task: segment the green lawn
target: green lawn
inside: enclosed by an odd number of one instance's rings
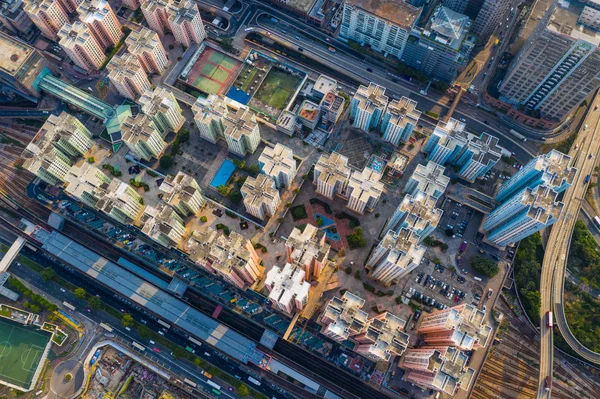
[[[273,68],[268,73],[263,83],[254,96],[257,100],[271,107],[281,110],[286,106],[290,98],[296,90],[301,81],[301,79],[288,73]]]

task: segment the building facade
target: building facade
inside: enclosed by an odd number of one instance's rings
[[[156,207],[150,206],[146,206],[140,218],[141,231],[147,236],[153,240],[166,247],[177,247],[181,242],[185,233],[185,223],[175,210],[162,201]]]
[[[322,154],[315,165],[313,175],[313,182],[317,187],[316,192],[332,200],[335,195],[346,197],[346,191],[350,174],[350,169],[348,166],[348,158],[340,154],[334,152],[330,154]]]
[[[106,190],[102,192],[99,199],[96,204],[96,208],[119,222],[125,224],[132,224],[139,218],[144,208],[142,197],[130,185],[115,178],[111,181]]]
[[[24,10],[31,20],[45,37],[54,41],[58,40],[57,34],[64,24],[69,22],[68,13],[59,1],[45,0],[24,0]]]
[[[100,44],[94,37],[87,26],[79,21],[77,21],[72,24],[65,23],[57,34],[60,45],[74,63],[79,67],[87,71],[92,71],[99,70],[106,58],[104,51]]]
[[[383,116],[380,130],[383,134],[383,140],[397,146],[401,142],[407,142],[418,123],[421,113],[416,108],[417,104],[416,101],[411,100],[403,96],[400,100],[392,100],[388,105]]]
[[[82,0],[77,9],[78,19],[89,28],[92,34],[105,50],[110,47],[115,47],[119,42],[123,34],[121,29],[121,25],[107,0]]]
[[[107,65],[106,69],[109,71],[108,78],[122,96],[135,101],[140,97],[145,90],[151,89],[151,84],[137,57],[129,53],[123,53],[121,56],[115,55]]]
[[[480,43],[486,43],[489,39],[494,30],[504,22],[503,20],[512,4],[511,0],[484,0],[481,8],[474,21],[472,31],[477,37],[477,41]]]
[[[353,126],[366,132],[378,127],[382,116],[386,109],[388,102],[388,98],[385,94],[385,88],[376,84],[371,82],[368,87],[361,85],[357,90],[350,103],[350,117],[353,122]]]
[[[142,27],[138,30],[131,31],[125,41],[128,51],[137,57],[145,72],[149,74],[155,73],[162,74],[168,66],[168,59],[167,54],[156,32],[147,28]]]
[[[150,117],[144,114],[138,114],[134,117],[130,116],[125,119],[121,126],[122,136],[123,141],[132,152],[142,159],[149,161],[153,158],[160,158],[167,145]]]
[[[347,189],[348,200],[347,207],[353,211],[362,214],[367,210],[369,211],[373,211],[384,191],[384,184],[380,181],[382,177],[382,173],[376,171],[370,168],[365,167],[362,172],[353,171],[348,182]]]
[[[421,241],[434,231],[442,217],[443,211],[436,207],[436,199],[422,191],[418,191],[415,195],[406,194],[402,201],[388,222],[385,228],[396,232],[403,227],[412,230],[419,238],[419,242]]]
[[[164,87],[160,86],[152,90],[145,90],[138,101],[142,108],[142,112],[147,115],[151,116],[156,126],[164,135],[170,131],[177,133],[183,126],[185,122],[182,110],[172,91]]]
[[[14,34],[19,35],[28,36],[31,32],[33,25],[32,21],[24,10],[24,5],[23,0],[5,0],[0,5],[0,22],[3,26]]]

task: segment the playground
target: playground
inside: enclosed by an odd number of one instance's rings
[[[29,388],[38,367],[41,361],[46,347],[52,336],[51,333],[40,330],[33,326],[29,327],[24,326],[11,321],[0,319],[0,380],[4,382],[25,388]]]
[[[241,65],[241,61],[235,59],[211,47],[207,46],[198,58],[187,75],[186,83],[207,94],[215,94],[220,95],[225,93],[237,75]]]

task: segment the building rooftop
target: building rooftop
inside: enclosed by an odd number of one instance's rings
[[[280,1],[283,3],[287,6],[293,9],[295,9],[299,11],[304,14],[308,14],[313,7],[314,3],[315,5],[316,0],[295,0],[293,1]]]
[[[411,178],[418,181],[418,190],[425,192],[429,195],[433,195],[437,191],[443,193],[450,182],[450,178],[444,175],[445,167],[430,161],[426,165],[418,164]]]
[[[109,78],[117,82],[123,82],[126,78],[135,79],[135,75],[139,73],[142,68],[138,59],[136,56],[127,52],[118,56],[114,56],[105,68],[109,71]]]
[[[368,323],[369,317],[367,312],[361,310],[365,303],[365,300],[347,290],[341,299],[337,297],[333,297],[328,303],[321,320],[328,325],[327,330],[339,338],[343,340],[360,333],[364,331]]]
[[[383,174],[367,167],[361,172],[355,171],[352,172],[348,185],[348,189],[351,198],[356,198],[363,202],[368,202],[370,198],[374,198],[378,199],[384,191],[384,184],[380,181]]]
[[[70,169],[68,173],[65,177],[66,184],[65,191],[70,195],[80,199],[86,194],[98,197],[101,192],[105,192],[108,188],[110,179],[104,172],[92,164],[88,163],[86,159],[81,159],[74,165]]]
[[[325,242],[325,232],[310,224],[307,224],[303,231],[297,228],[293,229],[286,242],[286,247],[293,248],[290,258],[295,265],[303,265],[310,264],[314,260],[323,263],[326,261],[330,250],[330,245]]]
[[[176,176],[168,175],[164,178],[163,182],[158,189],[163,193],[163,201],[173,206],[177,206],[181,203],[186,203],[197,193],[203,194],[196,180],[191,176],[179,171]]]
[[[171,239],[173,244],[177,246],[182,237],[185,230],[185,227],[181,218],[172,207],[168,206],[165,202],[160,202],[156,207],[146,206],[140,218],[141,230],[147,236],[157,241],[161,241],[162,237],[167,236]]]
[[[572,166],[572,157],[554,149],[548,153],[546,155],[538,156],[535,161],[535,169],[544,171],[544,181],[549,185],[556,186],[560,186],[565,183],[572,184],[578,170]]]
[[[136,30],[132,30],[128,36],[125,40],[127,46],[127,50],[132,54],[139,55],[144,52],[152,52],[157,46],[161,45],[161,43],[157,33],[145,27],[142,27]]]
[[[252,207],[261,207],[264,205],[270,206],[275,200],[279,198],[279,191],[275,188],[273,180],[268,176],[264,174],[259,174],[256,178],[248,177],[244,183],[240,190],[244,198],[244,204],[247,204]]]
[[[416,110],[417,102],[406,97],[403,97],[399,100],[392,100],[387,107],[386,113],[391,114],[390,123],[404,127],[408,124],[410,124],[416,127],[422,112]]]
[[[352,101],[356,100],[359,102],[358,107],[361,109],[373,112],[373,109],[378,108],[383,110],[387,106],[389,98],[385,94],[385,88],[376,84],[372,82],[368,86],[360,85],[355,94]]]
[[[547,29],[550,31],[566,35],[578,40],[583,40],[597,46],[600,45],[600,34],[593,29],[578,23],[578,19],[584,7],[580,4],[573,2],[567,2],[556,2],[554,12],[550,19]]]
[[[146,142],[154,135],[159,134],[151,117],[146,114],[139,113],[134,117],[130,116],[126,118],[122,125],[122,130],[123,140],[133,146],[135,146],[139,141]]]
[[[499,146],[499,139],[496,137],[484,132],[481,136],[470,140],[469,147],[474,153],[472,159],[482,164],[487,165],[492,162],[495,163],[501,160],[503,152],[503,148]]]
[[[295,175],[296,169],[296,161],[293,156],[293,152],[290,148],[278,143],[274,148],[267,146],[264,149],[258,160],[263,173],[269,176],[277,176],[283,173],[291,177],[291,176]]]
[[[397,233],[391,230],[388,231],[378,246],[390,249],[386,256],[387,262],[395,264],[398,267],[405,269],[414,264],[419,264],[425,253],[426,247],[418,244],[419,237],[413,230],[406,228],[401,228]]]
[[[157,86],[154,90],[146,89],[137,102],[142,106],[142,112],[153,117],[158,113],[166,113],[174,106],[178,106],[177,101],[170,90],[161,86]]]
[[[412,28],[419,17],[423,7],[416,7],[406,3],[402,0],[347,0],[345,4],[362,9],[392,24],[405,28]]]
[[[422,30],[422,35],[434,41],[447,46],[455,50],[459,50],[471,26],[471,20],[465,15],[455,12],[448,8],[443,6],[439,6],[435,10],[433,15],[428,22],[426,27]]]
[[[283,129],[293,131],[297,116],[297,115],[287,110],[284,110],[279,117],[277,121],[277,126],[281,126]]]
[[[111,10],[110,6],[107,0],[82,0],[79,5],[77,9],[78,16],[81,21],[87,24],[92,23],[96,21],[100,21],[104,20]]]
[[[170,1],[168,9],[169,17],[168,17],[171,22],[176,24],[180,24],[186,21],[190,21],[200,14],[196,3],[190,0],[180,0],[178,1]]]
[[[534,189],[528,188],[524,191],[523,196],[522,203],[529,206],[528,213],[527,213],[530,218],[538,221],[543,224],[547,224],[552,220],[557,220],[561,213],[564,206],[563,202],[558,202],[557,199],[558,194],[548,186],[540,185]]]
[[[350,169],[348,166],[348,158],[338,153],[334,152],[330,154],[322,154],[315,166],[315,171],[319,172],[318,180],[324,181],[328,184],[334,185],[338,182],[345,182],[349,177],[350,173]]]
[[[57,34],[59,38],[59,43],[61,47],[68,48],[75,50],[76,47],[79,46],[85,47],[86,43],[90,40],[95,40],[91,35],[91,33],[89,29],[86,25],[79,21],[76,21],[71,24],[67,23],[64,24]]]
[[[409,335],[403,331],[406,324],[406,321],[388,312],[386,312],[378,316],[372,318],[365,333],[365,338],[372,342],[368,352],[369,356],[379,360],[389,361],[392,355],[401,355],[406,349],[409,343]]]
[[[265,285],[271,287],[271,291],[269,295],[269,299],[274,302],[284,305],[284,307],[288,307],[292,301],[296,300],[302,302],[307,300],[311,286],[309,282],[305,281],[305,272],[303,268],[295,266],[287,262],[283,269],[275,265],[266,275]]]
[[[328,109],[333,112],[338,112],[343,106],[345,102],[344,98],[336,94],[332,90],[325,95],[325,96],[322,101],[321,105],[328,104]]]
[[[320,74],[314,85],[313,90],[314,90],[324,95],[328,93],[337,89],[337,82],[336,80],[325,75]]]
[[[0,70],[4,73],[11,76],[15,76],[20,69],[26,62],[31,55],[35,52],[34,48],[23,42],[4,33],[0,32],[0,53],[3,57],[0,57]]]
[[[309,121],[315,121],[318,117],[320,113],[320,109],[319,105],[315,103],[308,100],[304,100],[298,112],[299,117]]]
[[[443,211],[435,206],[436,204],[436,199],[422,191],[418,191],[416,195],[412,196],[409,194],[405,195],[399,207],[401,211],[407,213],[406,222],[409,228],[416,230],[422,230],[428,226],[436,227],[441,219]]]

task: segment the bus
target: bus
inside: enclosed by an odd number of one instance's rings
[[[258,386],[262,385],[261,384],[261,382],[250,376],[248,376],[248,381]]]
[[[194,382],[186,378],[182,381],[184,381],[184,383],[192,387],[196,388],[197,386],[198,385]]]
[[[553,316],[551,311],[548,311],[546,315],[546,324],[547,328],[552,328],[553,326]]]
[[[75,311],[76,309],[73,305],[65,301],[64,300],[63,304],[66,308],[72,310],[70,311]]]
[[[527,138],[519,133],[515,130],[514,129],[510,129],[510,134],[511,134],[524,142],[528,141],[527,140]]]
[[[600,228],[600,218],[597,216],[594,217],[594,222],[595,222],[598,228]]]
[[[113,328],[111,326],[104,323],[100,323],[100,327],[109,332],[113,332]]]
[[[197,346],[201,346],[202,344],[201,342],[190,336],[190,337],[187,339],[191,342],[197,345]]]
[[[206,385],[207,384],[213,388],[220,390],[221,388],[221,386],[213,382],[213,381],[209,379],[206,381]]]
[[[171,327],[170,324],[167,323],[159,319],[157,320],[158,324],[159,324],[168,329]]]
[[[132,343],[133,347],[141,351],[145,351],[146,348],[140,344],[134,341],[132,341]]]

